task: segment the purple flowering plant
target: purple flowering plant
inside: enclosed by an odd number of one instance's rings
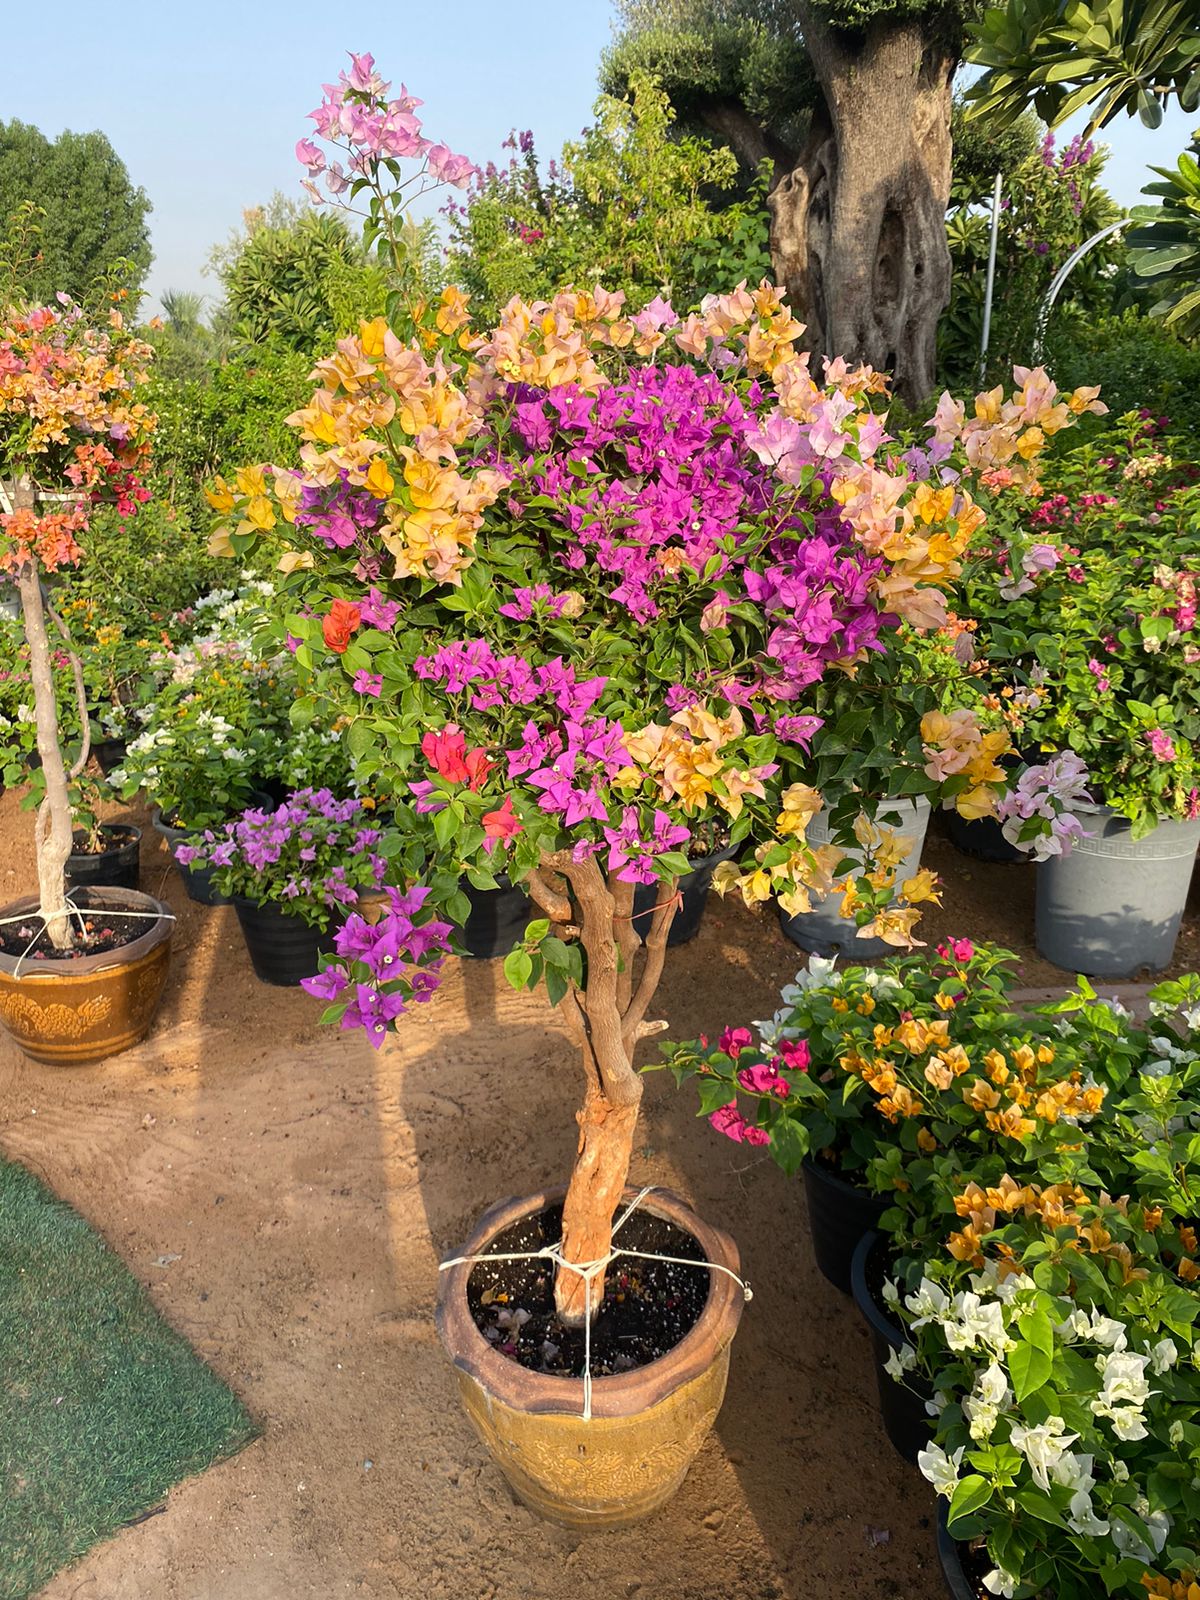
[[[419,909],[463,920],[462,878],[488,889],[501,871],[526,887],[539,911],[504,966],[515,987],[543,984],[583,1057],[586,1086],[577,1165],[564,1210],[564,1252],[574,1262],[603,1257],[627,1175],[642,1088],[633,1060],[640,1041],[666,1026],[649,1018],[691,842],[719,818],[737,851],[716,880],[752,905],[774,897],[791,912],[839,886],[846,848],[863,848],[861,820],[897,794],[970,795],[981,812],[993,809],[1006,782],[966,709],[952,728],[969,755],[932,767],[920,728],[925,711],[946,711],[946,688],[897,681],[901,634],[941,628],[963,550],[982,516],[968,486],[995,430],[943,397],[929,449],[942,475],[935,486],[888,450],[885,379],[835,360],[815,375],[781,292],[767,284],[710,297],[685,316],[661,298],[629,316],[621,295],[570,289],[532,306],[514,298],[490,332],[475,331],[463,293],[450,287],[406,341],[377,318],[315,366],[313,400],[289,419],[302,440],[298,470],[261,468],[209,493],[223,520],[215,545],[241,557],[271,542],[281,571],[279,629],[292,651],[306,714],[344,726],[358,781],[387,798],[406,843],[396,893],[428,889]],[[843,906],[864,931],[908,947],[933,875],[896,883],[894,840],[879,829]],[[350,917],[313,988],[344,1027],[365,1025],[374,1044],[396,980],[363,956],[361,919]],[[557,1294],[560,1317],[577,1324],[585,1316],[583,1279],[562,1273]],[[807,842],[808,823],[822,807],[831,813],[832,844]],[[634,890],[655,884],[656,904],[636,928]],[[384,91],[355,87],[352,73],[339,92],[342,106]]]
[[[330,790],[306,788],[292,792],[277,808],[249,808],[220,828],[208,828],[191,842],[176,846],[175,856],[182,866],[215,869],[214,882],[223,895],[274,904],[322,930],[343,920],[363,899],[384,889],[390,860],[402,852],[403,840],[394,830],[379,826],[359,799],[338,799]]]

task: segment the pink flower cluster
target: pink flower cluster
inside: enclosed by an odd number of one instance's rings
[[[350,157],[345,167],[337,160],[330,162],[313,140],[301,139],[296,146],[296,156],[309,172],[303,186],[316,202],[325,200],[316,180],[323,179],[329,197],[339,201],[358,177],[368,177],[376,161],[415,160],[422,162],[421,175],[430,175],[435,185],[446,184],[465,189],[478,172],[473,162],[425,136],[415,109],[423,103],[402,86],[398,97],[388,100],[391,85],[376,71],[373,55],[350,53],[351,70],[341,72],[337,83],[324,85],[324,99],[310,116],[321,139],[347,150]]]

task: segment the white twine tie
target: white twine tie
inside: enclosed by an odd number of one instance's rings
[[[20,979],[22,965],[52,921],[75,917],[79,922],[81,933],[87,933],[83,912],[68,895],[65,910],[53,912],[47,915],[39,910],[15,916],[0,918],[0,927],[25,922],[31,917],[41,922],[42,926],[16,960],[11,976],[15,979]],[[87,908],[91,914],[107,917],[122,917],[135,920],[167,921],[174,922],[178,919],[170,912],[142,912],[101,906]]]
[[[439,1273],[457,1266],[493,1262],[544,1259],[583,1278],[585,1288],[584,1357],[582,1421],[590,1421],[592,1417],[591,1330],[591,1305],[592,1283],[615,1259],[624,1256],[657,1261],[725,1273],[741,1287],[745,1301],[749,1302],[754,1295],[750,1285],[731,1269],[718,1262],[677,1257],[613,1245],[607,1254],[593,1261],[573,1264],[563,1256],[561,1240],[532,1251],[482,1254],[452,1258],[439,1263]],[[642,1200],[658,1186],[648,1184],[631,1201],[612,1228],[613,1240]]]

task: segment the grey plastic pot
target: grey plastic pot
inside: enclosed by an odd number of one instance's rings
[[[893,951],[883,940],[858,938],[854,921],[839,915],[840,894],[833,894],[815,902],[811,911],[790,916],[781,911],[781,925],[788,938],[804,949],[822,954],[844,951],[853,958],[876,959]],[[884,802],[876,819],[877,824],[890,828],[911,841],[909,850],[897,871],[896,880],[898,884],[918,872],[931,810],[929,800],[919,797]],[[825,812],[819,812],[809,823],[806,838],[813,843],[827,843],[830,836]],[[861,851],[847,848],[845,858],[861,862]]]
[[[1077,841],[1070,853],[1038,864],[1036,898],[1036,942],[1038,951],[1060,968],[1099,977],[1126,977],[1143,968],[1159,969],[1168,965],[1173,955],[1200,838],[1200,821],[1162,820],[1147,837],[1134,842],[1130,823],[1107,807],[1082,805],[1075,807],[1090,837]]]

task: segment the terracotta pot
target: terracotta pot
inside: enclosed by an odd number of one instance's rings
[[[148,1032],[166,981],[173,926],[168,906],[154,898],[134,891],[95,887],[79,897],[87,909],[126,910],[157,914],[164,920],[141,923],[146,931],[120,949],[72,960],[45,960],[18,964],[16,958],[0,953],[0,1019],[21,1049],[36,1060],[58,1065],[92,1062],[120,1052],[140,1042]],[[25,897],[0,909],[0,917],[38,915],[38,897]]]
[[[723,1272],[712,1274],[708,1298],[697,1323],[672,1351],[641,1369],[593,1380],[591,1419],[583,1420],[583,1380],[530,1371],[493,1349],[476,1326],[466,1299],[472,1266],[463,1264],[441,1274],[436,1327],[456,1370],[465,1411],[519,1498],[542,1517],[579,1529],[620,1527],[636,1522],[659,1508],[676,1492],[717,1417],[725,1391],[730,1349],[744,1303],[742,1288]],[[697,1240],[708,1259],[737,1272],[739,1255],[731,1238],[701,1221],[678,1196],[657,1189],[640,1203],[643,1208],[685,1230]],[[480,1255],[504,1229],[563,1200],[563,1189],[498,1204],[485,1215],[457,1255]]]

